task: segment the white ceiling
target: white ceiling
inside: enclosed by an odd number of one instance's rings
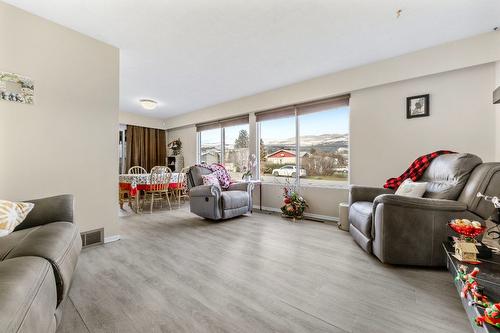
[[[120,110],[158,117],[168,117],[318,76],[492,30],[494,26],[500,25],[500,0],[175,0],[3,0],[6,2],[118,47],[121,55]],[[159,107],[153,111],[142,110],[138,102],[139,98],[151,98],[160,102]],[[396,19],[397,9],[403,9],[401,17]]]

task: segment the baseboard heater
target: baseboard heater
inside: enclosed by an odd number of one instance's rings
[[[81,233],[82,245],[83,248],[104,244],[104,228],[99,228],[101,229],[97,229]]]

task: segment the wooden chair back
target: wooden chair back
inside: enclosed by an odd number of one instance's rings
[[[128,174],[147,174],[147,170],[144,168],[140,166],[133,166],[128,170]]]
[[[148,191],[153,192],[161,192],[168,191],[168,188],[172,174],[171,169],[165,166],[154,166],[151,170],[149,182],[149,186]]]
[[[180,173],[178,174],[178,178],[177,183],[181,185],[177,187],[183,187],[188,170],[189,172],[190,167],[183,167],[185,168],[181,169]]]

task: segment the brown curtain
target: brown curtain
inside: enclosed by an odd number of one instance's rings
[[[165,166],[167,162],[166,159],[167,152],[166,139],[166,134],[165,130],[148,128],[137,126],[127,125],[126,139],[127,149],[127,170],[132,166],[142,166],[149,172],[152,167],[159,165]]]

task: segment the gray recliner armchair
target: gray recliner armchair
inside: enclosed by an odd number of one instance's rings
[[[478,192],[493,196],[500,196],[500,163],[483,163],[479,157],[471,154],[449,154],[440,156],[433,160],[427,170],[419,181],[428,183],[423,199],[395,195],[393,190],[382,188],[366,187],[354,185],[350,187],[349,212],[350,232],[355,242],[368,253],[373,253],[382,263],[429,266],[445,266],[445,257],[441,244],[453,233],[447,224],[451,219],[464,218],[483,222],[491,216],[495,216],[495,209],[491,204],[476,196]]]
[[[217,186],[211,185],[203,185],[202,175],[206,175],[212,173],[209,169],[198,166],[192,166],[187,173],[187,179],[189,191],[190,203],[190,211],[195,214],[202,217],[213,220],[229,219],[252,211],[252,196],[253,184],[249,183],[239,183],[231,184],[227,190],[220,190]]]

